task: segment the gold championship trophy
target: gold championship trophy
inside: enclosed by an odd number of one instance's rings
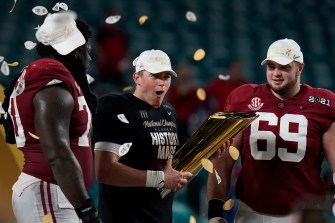
[[[221,147],[224,142],[226,142],[248,126],[249,126],[252,121],[258,117],[255,113],[239,112],[217,112],[207,118],[198,129],[175,154],[172,163],[172,167],[178,171],[191,172],[194,176],[202,169],[201,159],[207,159],[211,156]],[[163,188],[160,193],[162,197],[165,197],[171,190]]]

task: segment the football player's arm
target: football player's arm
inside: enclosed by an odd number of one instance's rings
[[[215,172],[209,173],[208,177],[207,188],[207,194],[209,203],[208,212],[208,216],[209,220],[215,217],[223,217],[223,205],[227,198],[229,193],[231,182],[231,175],[235,161],[229,153],[227,149],[220,157],[213,160],[213,164],[214,168],[217,172],[222,180],[223,181],[219,184],[215,174]],[[232,146],[237,148],[241,148],[242,142],[242,134],[241,132],[235,136],[233,140]]]
[[[93,202],[89,197],[84,182],[82,170],[78,161],[72,152],[70,145],[69,133],[70,119],[74,106],[74,101],[72,95],[64,88],[60,86],[45,87],[34,96],[33,103],[35,114],[35,123],[36,133],[39,137],[39,141],[41,145],[44,156],[51,167],[56,181],[62,191],[70,202],[74,207],[79,217],[85,222],[99,222],[96,209]]]
[[[332,171],[335,172],[335,122],[333,122],[326,132],[323,134],[322,139],[322,143],[324,148],[325,154],[325,156]]]
[[[119,162],[120,156],[112,152],[100,150],[95,150],[95,155],[96,175],[98,182],[115,186],[120,187],[150,187],[151,182],[150,176],[148,176],[148,171],[136,169],[123,164]],[[176,171],[171,168],[167,168],[163,170],[164,174],[163,178],[164,182],[162,186],[169,189],[175,190],[175,188],[180,188],[188,182],[187,178],[190,178],[189,173],[184,173]]]

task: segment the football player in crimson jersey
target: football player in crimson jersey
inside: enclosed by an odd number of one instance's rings
[[[303,55],[298,44],[290,39],[281,39],[271,44],[268,50],[267,57],[262,63],[266,65],[267,84],[256,85],[252,84],[243,85],[232,92],[226,101],[225,112],[256,112],[259,117],[251,123],[249,127],[235,137],[233,144],[240,152],[242,168],[236,183],[236,196],[239,200],[239,207],[235,219],[236,223],[270,222],[287,223],[292,222],[302,209],[311,207],[316,208],[325,199],[326,191],[324,183],[320,177],[322,160],[326,158],[332,170],[335,171],[335,114],[334,110],[335,97],[334,93],[328,90],[312,87],[300,82],[301,74],[304,68]],[[214,161],[214,167],[225,181],[219,184],[213,174],[209,174],[208,185],[208,193],[209,205],[208,216],[211,223],[224,222],[222,206],[227,196],[230,186],[231,172],[233,168],[234,161],[226,151],[223,156]]]
[[[89,89],[86,74],[90,58],[89,54],[91,33],[87,25],[79,21],[75,21],[71,14],[60,12],[48,15],[36,33],[36,37],[39,42],[37,46],[37,52],[43,58],[33,62],[24,69],[19,78],[13,81],[6,92],[7,100],[10,95],[8,111],[14,127],[15,142],[24,155],[25,161],[22,172],[13,187],[13,209],[18,223],[31,223],[42,222],[44,216],[50,214],[53,222],[101,222],[97,215],[97,210],[86,191],[92,180],[92,151],[90,143],[91,113],[95,110],[96,99]]]

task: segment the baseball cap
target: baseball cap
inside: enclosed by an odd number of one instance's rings
[[[261,65],[263,65],[269,60],[273,61],[282,65],[286,65],[292,62],[292,61],[296,61],[300,63],[303,63],[303,55],[301,51],[300,47],[294,40],[285,38],[286,39],[281,39],[274,42],[270,45],[267,54],[267,58],[262,61]]]
[[[86,41],[84,37],[77,27],[74,18],[70,13],[64,12],[56,13],[50,15],[46,17],[43,24],[39,28],[36,33],[36,37],[38,41],[45,45],[51,45],[59,54],[63,55],[67,55],[80,46],[85,45]]]
[[[160,50],[156,50],[152,49],[153,50],[147,50],[142,52],[133,62],[133,66],[135,66],[136,73],[137,72],[144,70],[154,74],[166,71],[170,72],[176,77],[178,76],[177,75],[172,69],[170,60],[167,54],[164,52]]]

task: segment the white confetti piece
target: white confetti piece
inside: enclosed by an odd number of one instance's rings
[[[126,143],[122,144],[119,148],[119,155],[122,156],[123,156],[128,153],[130,148],[132,145],[132,143]]]
[[[37,44],[31,41],[26,41],[24,44],[25,48],[28,50],[33,50],[31,49],[35,48],[36,45]]]
[[[87,74],[86,73],[88,84],[90,84],[96,80],[91,76],[92,75]]]
[[[60,5],[59,1],[58,3],[56,3],[54,7],[51,9],[54,11],[59,11]]]
[[[116,116],[120,119],[119,120],[125,123],[129,124],[129,122],[125,116],[124,114],[119,114]]]
[[[1,63],[4,59],[4,57],[2,56],[0,56],[0,61]]]
[[[118,22],[121,18],[121,16],[119,15],[113,15],[115,16],[110,16],[105,19],[105,22],[108,24],[113,24]]]
[[[193,11],[188,11],[186,14],[186,18],[188,21],[195,22],[197,21],[197,17],[196,17],[195,13],[191,12]]]
[[[61,2],[60,4],[59,2],[59,8],[61,8],[66,11],[68,10],[68,5],[65,3]]]
[[[43,6],[35,6],[32,10],[33,13],[40,16],[46,15],[48,12],[48,10]]]
[[[230,79],[230,75],[227,75],[219,74],[218,77],[220,80],[229,80]]]
[[[0,102],[0,114],[5,114],[6,113],[2,106],[2,102]]]
[[[217,171],[215,169],[214,172],[215,170],[215,174],[218,184],[222,183],[221,182],[221,179]]]
[[[7,76],[8,76],[10,72],[8,64],[6,61],[3,61],[1,67],[1,69],[0,69],[3,74]]]
[[[10,9],[10,14],[12,12],[16,4],[17,0],[14,0],[14,4],[11,10]]]

